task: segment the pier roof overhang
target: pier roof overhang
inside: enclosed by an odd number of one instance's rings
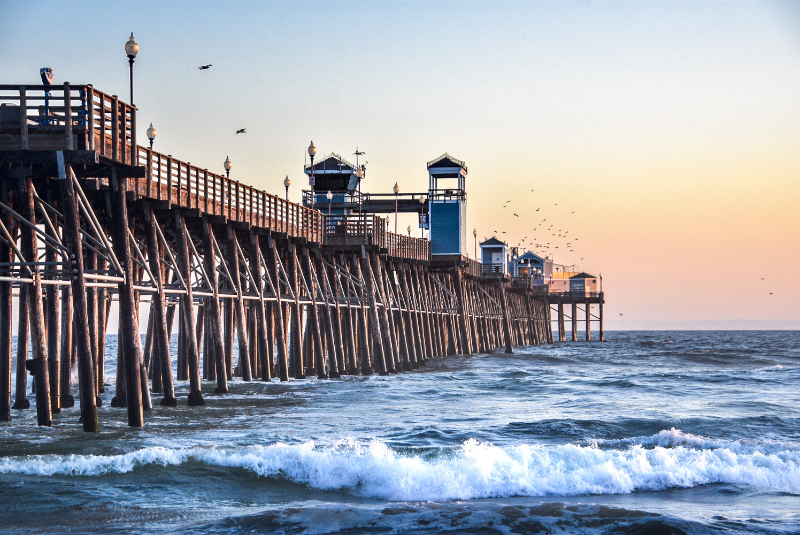
[[[461,174],[466,175],[468,171],[465,162],[457,159],[449,155],[447,152],[437,158],[427,163],[427,170],[435,170],[430,172],[442,178],[456,178]]]

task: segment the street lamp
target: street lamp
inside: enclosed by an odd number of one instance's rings
[[[328,199],[329,205],[328,215],[330,218],[331,212],[331,204],[333,196],[332,192],[329,190],[326,195],[327,201]]]
[[[395,202],[396,206],[395,215],[395,233],[397,233],[397,226],[398,204],[398,199],[399,187],[397,181],[393,187],[393,191],[395,195]]]
[[[134,105],[133,96],[133,68],[134,60],[139,50],[139,47],[134,38],[133,34],[132,32],[129,39],[125,45],[125,51],[129,59],[130,71],[130,103],[132,107]]]
[[[311,173],[309,181],[311,188],[311,208],[313,211],[314,205],[314,189],[315,185],[314,168],[314,157],[317,152],[312,140],[307,150],[310,157],[311,165]]]
[[[475,260],[478,260],[477,255],[477,230],[475,229],[473,229],[474,243],[474,252]]]
[[[425,239],[424,238],[424,234],[425,214],[424,210],[425,204],[425,200],[426,200],[424,196],[419,197],[419,201],[421,205],[421,216],[422,214],[420,228],[421,226],[421,238]]]
[[[286,200],[288,203],[288,190],[291,183],[291,182],[287,175],[283,182],[286,192]]]
[[[149,127],[146,132],[148,138],[150,143],[150,149],[152,150],[155,137],[156,137],[157,133],[156,129],[153,126],[152,121]]]
[[[230,171],[232,167],[232,163],[227,155],[223,165],[226,171],[226,176],[229,180],[229,177]]]

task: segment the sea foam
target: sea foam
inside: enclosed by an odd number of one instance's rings
[[[738,453],[727,447],[700,448],[683,445],[645,447],[639,444],[620,450],[568,444],[555,446],[523,445],[502,447],[470,440],[456,448],[444,448],[436,454],[397,451],[378,441],[344,440],[332,445],[318,446],[311,442],[294,445],[279,443],[266,446],[244,446],[229,448],[198,447],[181,449],[150,447],[124,454],[103,456],[86,455],[13,457],[0,460],[0,473],[49,476],[56,475],[96,476],[105,474],[131,472],[142,466],[177,466],[188,462],[247,470],[262,477],[283,479],[325,490],[341,489],[363,496],[402,501],[445,500],[517,496],[544,496],[596,494],[616,494],[718,483],[750,485],[800,493],[800,451],[788,450],[771,453]]]

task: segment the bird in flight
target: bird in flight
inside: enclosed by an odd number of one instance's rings
[[[540,209],[541,208],[537,208],[536,211],[539,211]]]
[[[197,68],[200,70],[208,70],[211,66],[212,68],[212,64],[205,64],[207,65],[203,65]]]
[[[624,314],[621,313],[618,315],[622,316]]]
[[[515,213],[514,212],[514,216],[519,217],[519,215]]]
[[[762,276],[761,280],[765,280]]]
[[[236,134],[244,133],[248,133],[246,132],[246,128],[241,128],[243,129],[238,129],[236,132]]]
[[[769,295],[773,295],[772,291],[771,293],[770,291]]]

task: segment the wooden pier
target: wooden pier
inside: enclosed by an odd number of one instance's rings
[[[212,380],[214,395],[225,395],[230,381],[289,381],[306,377],[335,378],[347,374],[390,374],[415,369],[433,357],[474,353],[553,342],[550,307],[561,299],[513,284],[509,278],[483,276],[480,264],[463,257],[431,257],[430,241],[387,232],[386,220],[371,214],[335,218],[136,144],[136,108],[87,85],[0,86],[0,333],[0,420],[9,421],[12,409],[28,409],[28,372],[34,377],[38,424],[52,426],[52,413],[74,406],[72,372],[77,366],[81,419],[85,431],[98,431],[97,411],[104,388],[105,340],[112,298],[119,302],[119,348],[113,406],[127,407],[128,425],[141,427],[152,404],[176,406],[175,381],[189,381],[188,405],[204,405]],[[17,370],[11,370],[12,294],[15,288],[19,293]],[[176,367],[169,351],[173,322],[178,332]],[[147,325],[140,325],[139,311],[149,306]],[[232,359],[234,343],[240,348],[238,363]]]

